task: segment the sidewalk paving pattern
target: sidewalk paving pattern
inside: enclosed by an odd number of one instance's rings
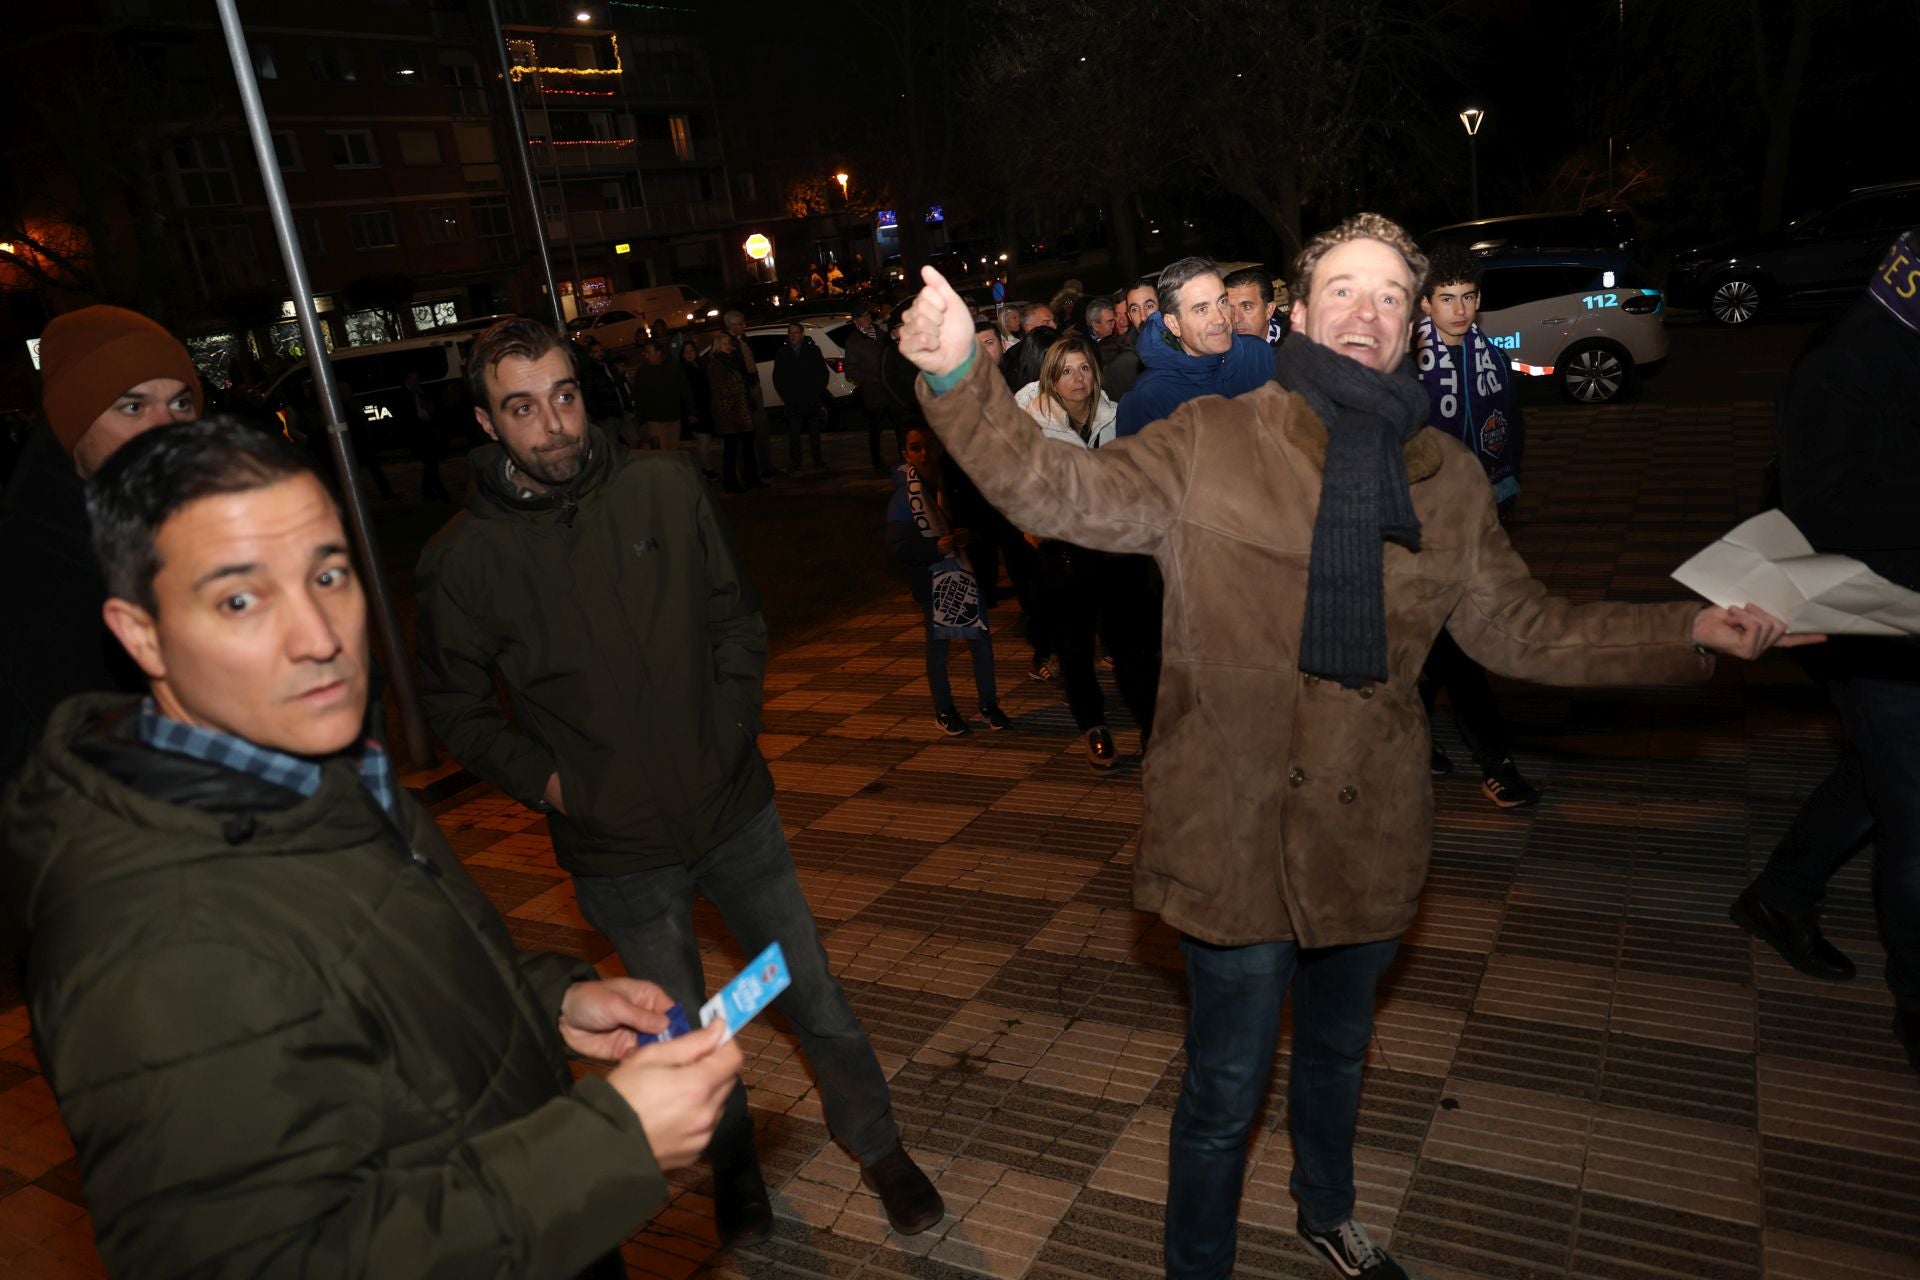
[[[1893,1041],[1863,854],[1835,882],[1827,913],[1831,936],[1860,963],[1859,979],[1837,987],[1802,978],[1728,922],[1725,908],[1835,757],[1836,730],[1816,691],[1780,656],[1687,690],[1579,691],[1503,685],[1523,769],[1545,792],[1535,811],[1498,812],[1481,797],[1469,767],[1438,783],[1434,862],[1421,912],[1382,991],[1356,1150],[1361,1220],[1426,1278],[1920,1277],[1920,1088]],[[922,674],[919,618],[903,593],[775,655],[767,681],[765,737],[783,820],[830,958],[881,1054],[907,1141],[947,1198],[948,1218],[920,1237],[895,1237],[850,1160],[829,1139],[811,1079],[777,1013],[742,1034],[763,1159],[780,1221],[772,1243],[735,1256],[717,1248],[705,1172],[675,1175],[672,1202],[623,1248],[632,1276],[1156,1277],[1169,1124],[1183,1066],[1184,993],[1175,936],[1129,904],[1142,786],[1136,761],[1103,776],[1088,770],[1057,686],[1027,682],[1011,604],[995,614],[1003,700],[1016,728],[947,740],[933,726]],[[1678,599],[1669,568],[1753,509],[1770,437],[1770,407],[1750,406],[1537,410],[1516,543],[1550,586],[1581,598]],[[0,1272],[19,1275],[98,1275],[71,1150],[16,1007],[0,1016]],[[619,960],[581,918],[537,816],[483,787],[440,806],[437,819],[524,946],[571,950],[614,972]],[[1237,1275],[1328,1276],[1292,1234],[1283,1047],[1249,1157]],[[704,905],[695,912],[712,987],[745,961]],[[953,663],[960,705],[972,706],[969,668]],[[1138,739],[1110,696],[1123,753]],[[1438,740],[1467,762],[1445,713]]]

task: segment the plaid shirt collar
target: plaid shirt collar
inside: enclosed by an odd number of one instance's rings
[[[231,734],[184,724],[161,713],[151,697],[142,700],[138,725],[139,738],[149,747],[191,757],[245,773],[310,798],[319,791],[322,780],[322,766],[311,759],[264,748]],[[357,763],[361,782],[390,817],[399,820],[397,780],[389,754],[371,737],[364,742]]]

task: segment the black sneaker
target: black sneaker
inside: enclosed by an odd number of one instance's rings
[[[1492,769],[1484,772],[1482,791],[1499,808],[1508,809],[1532,805],[1540,799],[1540,793],[1520,773],[1511,757],[1503,757]]]
[[[992,731],[1001,731],[1007,729],[1011,726],[1011,720],[996,703],[981,704],[980,711],[983,719]]]
[[[1301,1217],[1297,1223],[1297,1231],[1302,1240],[1343,1276],[1356,1280],[1407,1280],[1406,1272],[1383,1250],[1373,1243],[1363,1227],[1352,1218],[1327,1232],[1313,1231]]]
[[[1088,730],[1085,736],[1085,746],[1087,758],[1092,767],[1103,770],[1113,768],[1118,762],[1117,750],[1110,732],[1104,725]]]
[[[954,709],[949,708],[937,712],[935,718],[936,723],[947,736],[961,736],[970,733],[970,724]]]
[[[1432,777],[1439,778],[1450,776],[1455,770],[1454,764],[1444,751],[1436,746],[1430,749],[1430,772]]]

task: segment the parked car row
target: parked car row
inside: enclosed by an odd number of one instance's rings
[[[1742,326],[1775,309],[1841,299],[1858,293],[1894,237],[1920,223],[1920,182],[1902,182],[1856,189],[1835,206],[1794,220],[1785,229],[1721,241],[1675,255],[1667,285],[1675,305],[1702,308],[1718,324]]]

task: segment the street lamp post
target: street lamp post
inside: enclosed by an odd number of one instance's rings
[[[1480,213],[1477,172],[1477,135],[1486,113],[1478,107],[1468,107],[1460,112],[1458,116],[1469,137],[1470,170],[1471,216],[1477,219]]]

